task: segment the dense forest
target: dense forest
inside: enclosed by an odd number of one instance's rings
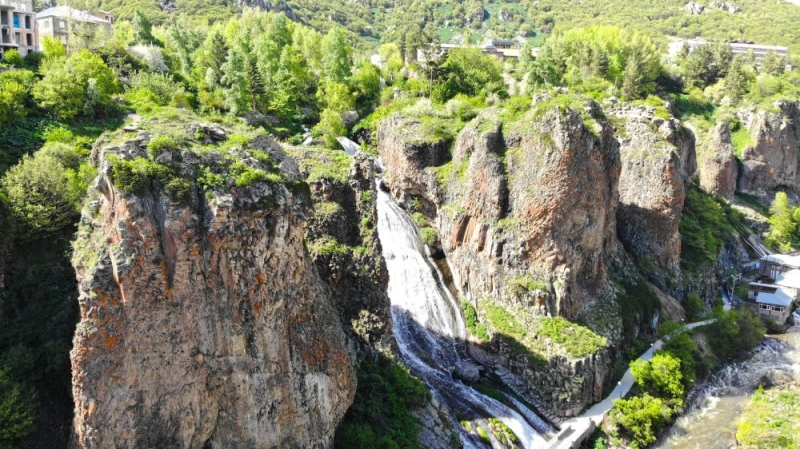
[[[164,119],[190,113],[218,122],[240,119],[290,144],[305,141],[304,127],[331,148],[337,148],[336,136],[352,136],[371,152],[377,120],[409,106],[435,118],[426,123],[442,132],[452,132],[486,105],[498,105],[511,116],[531,108],[531,96],[544,90],[558,95],[534,107],[582,107],[587,100],[617,99],[655,108],[660,115],[680,117],[705,131],[720,121],[739,126],[734,110],[744,106],[770,109],[776,100],[800,98],[800,72],[785,69],[786,61],[771,53],[759,68],[753,57],[733,56],[728,45],[711,45],[665,59],[665,35],[726,40],[741,39],[788,46],[800,53],[800,41],[794,22],[800,7],[789,3],[740,0],[738,13],[711,9],[699,15],[689,15],[682,1],[523,1],[518,3],[417,1],[407,2],[370,1],[360,2],[317,1],[245,2],[245,6],[217,0],[133,1],[106,0],[93,5],[113,11],[120,19],[112,32],[102,32],[64,44],[50,39],[42,42],[42,52],[23,57],[9,50],[0,64],[0,208],[0,360],[0,448],[46,441],[66,441],[71,413],[68,353],[76,319],[75,276],[70,264],[71,246],[86,190],[97,172],[88,159],[96,137],[141,117]],[[451,42],[458,36],[473,44],[485,37],[523,37],[527,42],[519,61],[502,62],[471,46],[417,61],[416,51],[435,41]],[[774,208],[774,245],[788,247],[798,241],[798,215],[781,196]],[[683,371],[684,383],[663,394],[674,411],[683,406],[681,397],[701,368]],[[719,242],[703,234],[691,242],[698,253],[718,251]],[[675,357],[695,358],[694,348],[679,348],[675,339]],[[757,326],[738,314],[728,318],[749,329]],[[643,396],[647,410],[663,408],[653,397]],[[654,435],[641,435],[630,423],[628,433],[647,443]],[[380,68],[368,61],[373,50],[386,62]],[[352,415],[373,415],[372,408],[362,405]],[[633,401],[624,404],[633,415],[643,404]],[[366,364],[370,375],[380,371],[380,364]],[[541,46],[538,58],[531,57],[531,46]],[[391,376],[406,379],[394,368],[386,368]],[[171,145],[170,136],[162,136],[159,145]],[[639,378],[653,374],[642,366]],[[365,442],[348,433],[348,441]],[[407,387],[419,396],[418,384]]]

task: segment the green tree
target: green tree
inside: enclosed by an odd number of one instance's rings
[[[445,102],[460,93],[470,96],[484,97],[493,93],[503,98],[508,98],[508,93],[502,78],[502,71],[498,60],[485,54],[480,48],[456,48],[447,53],[446,59],[440,68],[443,80],[434,90],[434,99],[439,102]]]
[[[339,113],[331,109],[326,109],[322,111],[319,123],[314,128],[317,133],[323,136],[323,138],[327,147],[333,149],[339,149],[340,147],[336,137],[343,136],[347,133],[347,129],[345,126]]]
[[[24,237],[34,239],[64,232],[74,226],[79,216],[79,208],[83,193],[68,172],[65,166],[54,156],[37,152],[34,156],[27,155],[15,166],[8,170],[0,182],[6,194],[7,203],[14,218],[25,233]]]
[[[351,69],[352,47],[347,40],[344,30],[337,26],[333,26],[322,41],[323,51],[322,61],[324,76],[338,83],[345,84],[349,81],[351,74]]]
[[[784,58],[777,55],[777,53],[771,50],[767,52],[763,58],[761,68],[761,72],[766,74],[775,76],[779,76],[784,73],[786,64],[786,62]]]
[[[84,49],[64,59],[48,61],[43,70],[44,77],[34,86],[33,95],[42,108],[50,111],[59,117],[68,120],[82,114],[89,116],[95,115],[111,104],[111,95],[117,92],[118,88],[117,79],[112,70],[105,64],[101,58]]]
[[[770,238],[777,243],[786,249],[790,248],[797,235],[798,225],[794,219],[793,210],[789,203],[788,197],[785,192],[777,192],[775,198],[771,204],[770,209],[771,215],[769,219],[771,227]]]
[[[623,94],[627,100],[637,99],[642,97],[642,92],[645,91],[644,80],[644,75],[641,58],[635,53],[628,58],[623,76]]]
[[[51,59],[66,57],[66,48],[62,42],[53,38],[49,37],[44,37],[41,41],[43,52],[46,58]]]
[[[23,86],[13,81],[0,81],[0,124],[5,124],[13,122],[20,119],[25,116],[26,111],[24,103],[27,93]]]
[[[615,401],[616,412],[612,419],[620,425],[632,436],[634,441],[641,447],[655,441],[658,430],[664,426],[671,416],[670,408],[666,406],[662,400],[645,393],[644,395]]]
[[[10,379],[4,370],[0,369],[0,449],[10,449],[18,447],[21,440],[34,429],[34,400],[30,394],[26,393],[22,386]]]
[[[134,33],[131,45],[139,44],[148,45],[163,46],[162,42],[154,36],[152,30],[153,26],[149,19],[140,11],[136,9],[132,22]]]
[[[732,61],[725,79],[725,94],[729,97],[732,104],[738,104],[748,92],[752,81],[749,77],[745,67],[745,63],[743,57],[737,55]]]
[[[676,411],[682,408],[684,391],[683,376],[681,370],[681,361],[670,354],[660,353],[654,355],[650,361],[637,360],[631,363],[631,371],[636,382],[641,388],[656,397],[663,398]]]
[[[20,55],[18,51],[11,49],[13,50],[8,50],[4,53],[3,57],[3,61],[8,65],[13,66],[17,68],[21,68],[25,66],[25,62],[24,58]]]
[[[356,92],[356,102],[361,113],[366,112],[372,109],[376,104],[380,97],[381,86],[380,81],[380,73],[378,68],[370,62],[363,62],[354,73],[352,79],[352,84]]]

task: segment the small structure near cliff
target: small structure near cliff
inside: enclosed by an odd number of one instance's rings
[[[187,448],[266,447],[316,448],[330,446],[337,425],[353,398],[355,387],[354,363],[339,319],[303,246],[304,201],[295,163],[265,136],[242,136],[226,141],[207,134],[212,127],[201,126],[167,137],[151,138],[146,132],[119,145],[96,147],[93,155],[99,170],[83,212],[74,259],[79,282],[81,315],[71,355],[75,406],[75,439],[80,448],[129,448],[162,447]],[[168,122],[166,130],[180,129],[181,124]]]

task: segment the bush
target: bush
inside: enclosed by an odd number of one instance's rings
[[[166,135],[159,135],[152,137],[147,146],[148,155],[154,160],[157,157],[162,153],[166,151],[168,152],[173,150],[177,148],[177,143],[173,137]]]
[[[690,294],[687,296],[685,310],[686,308],[686,315],[688,322],[695,322],[701,320],[706,311],[706,307],[699,295],[695,294]]]
[[[472,335],[482,341],[489,341],[489,336],[485,325],[479,322],[477,313],[475,309],[469,301],[462,301],[460,304],[462,310],[466,325]]]
[[[335,435],[334,448],[382,449],[386,448],[415,449],[419,447],[419,424],[411,412],[421,407],[429,400],[430,394],[423,383],[411,375],[409,371],[394,361],[384,356],[380,356],[374,361],[366,358],[362,359],[358,367],[358,384],[354,401],[344,418]]]
[[[714,322],[701,328],[702,332],[706,334],[711,348],[716,356],[722,360],[730,360],[740,357],[760,343],[764,337],[765,329],[762,320],[750,310],[740,309],[718,313]]]
[[[100,57],[85,49],[64,59],[56,58],[47,62],[42,70],[43,78],[36,85],[33,91],[34,98],[38,101],[41,107],[68,121],[78,115],[93,116],[100,115],[111,107],[111,95],[117,92],[118,87],[116,76]]]
[[[634,379],[640,388],[656,397],[665,399],[673,411],[679,411],[683,406],[684,386],[682,380],[681,364],[680,360],[668,353],[660,353],[654,355],[650,361],[637,360],[633,361],[630,366]]]
[[[615,412],[611,419],[618,424],[632,437],[632,441],[642,447],[655,441],[657,433],[668,421],[671,417],[670,408],[665,406],[662,400],[645,393],[644,395],[615,401]]]

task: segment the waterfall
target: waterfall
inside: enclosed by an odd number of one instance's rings
[[[537,428],[547,428],[545,423],[528,410],[517,410],[480,393],[453,377],[456,364],[464,358],[466,328],[457,303],[444,285],[441,274],[431,261],[417,229],[410,218],[379,185],[377,198],[378,232],[389,274],[388,294],[390,299],[394,333],[404,364],[429,387],[436,398],[448,408],[465,448],[485,447],[489,444],[481,440],[477,435],[467,432],[455,416],[477,421],[494,418],[508,426],[526,449],[544,448],[549,445]],[[493,447],[502,448],[500,444],[491,439]]]

